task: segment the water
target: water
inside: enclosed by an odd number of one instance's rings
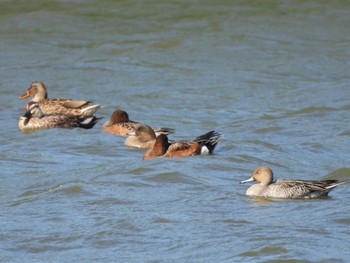
[[[0,68],[1,171],[0,202],[1,210],[0,225],[1,262],[297,262],[347,262],[350,255],[350,219],[349,206],[350,188],[346,185],[333,190],[327,199],[295,201],[275,201],[245,197],[246,185],[239,185],[257,166],[270,165],[277,177],[301,179],[350,178],[349,84],[350,4],[346,1],[219,1],[154,1],[150,3],[135,1],[62,1],[48,2],[42,1],[1,1],[0,6]],[[214,129],[226,135],[219,143],[213,156],[142,161],[143,151],[124,147],[122,138],[102,133],[101,126],[117,106],[126,110],[132,119],[156,126],[175,127],[174,139],[191,138]],[[16,100],[35,79],[45,81],[50,97],[68,97],[93,100],[104,105],[97,116],[105,118],[91,130],[48,130],[27,134],[22,133],[16,128],[23,102]]]

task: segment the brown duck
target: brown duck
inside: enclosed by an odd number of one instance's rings
[[[139,125],[135,126],[135,131],[127,134],[128,136],[125,140],[124,144],[129,147],[140,148],[151,148],[153,147],[156,140],[156,137],[160,135],[161,134],[166,134],[172,133],[173,129],[165,128],[160,128],[155,132],[150,126],[143,124],[137,124]]]
[[[127,136],[131,133],[135,132],[135,129],[141,125],[141,123],[139,122],[133,121],[129,119],[129,117],[128,113],[120,109],[116,109],[112,114],[110,118],[107,122],[103,124],[102,129],[104,132],[116,135],[123,136]],[[175,129],[167,128],[153,128],[151,129],[155,132],[156,136],[163,133],[166,134],[173,133]]]
[[[43,82],[35,81],[30,86],[24,95],[20,96],[19,99],[24,99],[29,97],[33,97],[31,101],[28,103],[25,104],[24,109],[28,110],[30,102],[37,102],[39,106],[44,114],[49,114],[75,116],[91,116],[100,108],[99,104],[94,105],[90,105],[91,102],[86,100],[79,100],[59,98],[48,98],[47,90]]]
[[[224,136],[215,131],[211,131],[207,133],[190,140],[173,141],[169,141],[167,136],[165,134],[161,134],[157,137],[155,142],[153,148],[145,152],[143,159],[148,160],[158,157],[182,157],[198,155],[212,154],[218,142]]]
[[[18,124],[19,129],[24,132],[29,131],[33,131],[41,129],[58,128],[73,128],[77,127],[87,129],[91,128],[100,120],[94,116],[78,116],[56,115],[46,115],[42,112],[38,103],[34,102],[30,102],[28,105],[29,108],[24,115],[20,117]]]

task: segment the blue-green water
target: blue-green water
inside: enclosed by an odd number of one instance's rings
[[[350,255],[350,189],[348,185],[333,190],[329,198],[309,201],[270,201],[245,197],[246,185],[238,185],[258,166],[269,165],[278,177],[299,179],[350,178],[350,129],[349,125],[350,95],[350,3],[345,1],[67,1],[1,1],[0,6],[0,119],[1,123],[0,146],[1,183],[0,188],[0,262],[347,262]],[[102,133],[100,128],[117,106],[126,110],[132,119],[156,126],[176,128],[174,139],[192,138],[213,129],[226,135],[219,143],[213,156],[142,161],[143,150],[129,149],[123,145],[124,138]],[[98,115],[105,118],[91,130],[46,130],[28,134],[21,133],[16,127],[24,101],[17,100],[35,79],[46,83],[50,96],[93,100],[103,105]]]

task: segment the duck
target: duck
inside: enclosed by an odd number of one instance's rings
[[[129,135],[134,133],[136,128],[140,126],[142,123],[130,120],[127,112],[120,109],[116,109],[112,114],[109,120],[105,123],[104,123],[102,127],[102,131],[108,133],[119,136],[129,136]],[[160,134],[165,134],[174,133],[174,129],[170,128],[155,128],[151,127],[151,129],[155,132],[156,136]]]
[[[184,157],[198,155],[203,155],[212,154],[219,140],[223,138],[223,135],[215,131],[211,131],[207,133],[197,137],[191,140],[185,140],[177,141],[169,140],[166,134],[161,134],[157,137],[153,147],[144,153],[143,160],[150,160],[157,157]]]
[[[18,127],[21,131],[26,132],[31,132],[36,130],[54,128],[73,128],[77,127],[86,129],[90,129],[101,119],[94,116],[79,116],[57,115],[47,115],[43,113],[39,105],[39,103],[35,102],[30,102],[28,105],[29,109],[25,113],[25,114],[21,116],[18,123]]]
[[[137,124],[134,131],[127,134],[127,138],[125,140],[124,145],[135,148],[151,148],[153,147],[156,140],[156,137],[162,134],[168,135],[169,133],[173,133],[173,129],[167,128],[160,128],[156,129],[156,133],[150,126],[143,124]]]
[[[256,184],[248,188],[245,195],[252,196],[257,196],[270,198],[283,199],[306,199],[323,197],[327,196],[329,192],[333,189],[338,186],[346,183],[348,181],[330,180],[321,180],[317,181],[309,180],[289,180],[279,179],[275,181],[273,179],[273,173],[272,169],[267,166],[263,166],[254,170],[251,177],[249,179],[239,182],[244,183],[255,181],[259,182],[259,184]]]
[[[80,116],[92,116],[101,106],[100,104],[90,105],[91,101],[86,100],[82,100],[59,98],[48,98],[48,93],[46,87],[44,83],[40,81],[33,81],[27,90],[26,93],[19,97],[20,100],[25,99],[29,97],[33,97],[30,101],[24,105],[24,109],[28,110],[30,106],[29,103],[34,102],[38,103],[43,113],[49,115],[55,115]]]
[[[129,146],[127,147],[142,148],[153,148],[157,136],[153,129],[149,126],[144,124],[140,124],[135,127],[135,128],[134,132],[130,132],[125,140],[124,145]]]

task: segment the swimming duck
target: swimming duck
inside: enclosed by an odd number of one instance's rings
[[[40,129],[57,128],[73,128],[78,127],[86,129],[92,128],[100,119],[93,116],[78,116],[56,115],[45,115],[41,110],[39,104],[35,102],[29,103],[29,108],[23,116],[21,116],[19,121],[18,126],[21,131],[32,131]]]
[[[247,195],[252,196],[258,196],[274,198],[285,198],[289,199],[298,198],[316,198],[324,196],[327,196],[330,191],[334,188],[347,182],[348,181],[330,180],[313,181],[309,180],[280,180],[273,181],[273,172],[270,168],[266,166],[262,166],[262,167],[255,169],[252,175],[249,179],[239,182],[244,183],[255,181],[260,182],[260,184],[256,184],[250,187],[246,192]]]
[[[30,86],[27,90],[26,93],[19,97],[19,99],[24,99],[30,97],[34,98],[29,102],[37,102],[41,109],[44,114],[56,114],[74,116],[91,116],[100,108],[99,104],[94,105],[90,105],[91,101],[82,100],[78,100],[59,98],[48,98],[47,90],[43,82],[35,81]],[[24,107],[27,111],[29,108],[29,103],[26,103]]]
[[[173,132],[171,131],[174,129],[164,128],[160,128],[156,129],[157,133],[149,126],[144,124],[140,124],[136,126],[135,127],[135,131],[127,134],[128,135],[124,143],[125,145],[129,147],[142,148],[151,148],[153,147],[156,140],[157,135],[164,134],[166,135]]]
[[[139,122],[133,121],[129,119],[129,117],[128,113],[120,109],[116,109],[112,114],[110,118],[102,127],[102,131],[116,135],[123,136],[128,136],[128,135],[133,133],[137,127],[142,124]],[[175,132],[174,131],[174,129],[168,128],[150,128],[155,132],[156,136],[163,133],[166,134]]]
[[[154,131],[150,126],[142,124],[139,124],[139,125],[135,127],[135,131],[130,133],[128,133],[128,137],[126,139],[124,143],[126,146],[140,148],[152,148],[156,140],[156,135]]]
[[[155,142],[153,148],[145,152],[143,159],[148,160],[152,159],[156,157],[181,157],[199,155],[212,154],[218,142],[218,141],[224,136],[214,131],[211,131],[203,135],[197,137],[191,140],[169,141],[167,135],[161,134],[157,137]]]

